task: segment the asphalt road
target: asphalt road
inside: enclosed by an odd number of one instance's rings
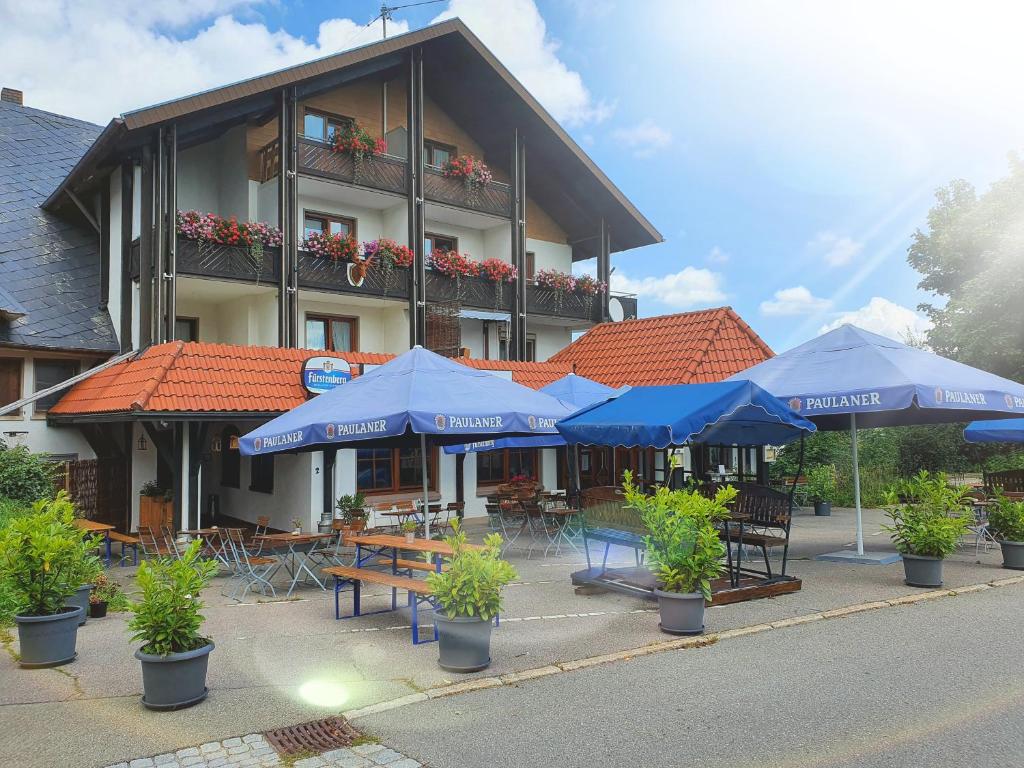
[[[708,648],[668,652],[495,689],[426,702],[357,721],[394,748],[437,768],[520,766],[577,766],[710,767],[929,766],[1024,766],[1024,584],[873,612],[722,641]]]

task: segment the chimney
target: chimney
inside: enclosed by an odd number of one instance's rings
[[[4,87],[0,91],[0,101],[13,103],[22,106],[23,104],[23,91],[11,88]]]

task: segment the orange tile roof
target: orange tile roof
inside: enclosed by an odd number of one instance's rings
[[[150,412],[157,413],[179,412],[190,413],[214,412],[275,413],[287,411],[306,401],[307,395],[300,382],[300,373],[303,362],[310,357],[324,353],[311,350],[176,341],[150,347],[134,358],[97,373],[74,386],[48,413],[53,416]],[[479,369],[512,370],[514,380],[527,386],[538,388],[567,374],[570,368],[563,364],[489,361],[462,358],[461,362]],[[353,364],[382,364],[394,358],[392,354],[353,352],[338,354]]]
[[[573,365],[576,373],[614,387],[625,385],[657,385],[719,381],[773,356],[772,350],[729,306],[712,309],[596,325],[574,342],[551,357],[549,362]]]

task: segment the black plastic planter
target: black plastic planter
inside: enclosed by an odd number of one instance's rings
[[[438,629],[439,665],[445,670],[465,673],[479,671],[490,665],[489,648],[492,620],[464,616],[448,617],[435,610],[434,615],[435,625]]]
[[[102,618],[106,616],[108,608],[108,603],[104,601],[99,601],[101,602],[90,603],[89,612],[89,617],[96,619]]]
[[[208,693],[206,682],[209,654],[216,646],[211,642],[201,648],[182,653],[174,653],[163,656],[146,654],[139,650],[133,655],[141,661],[144,693],[142,701],[147,708],[160,711],[183,709],[199,703],[205,699]]]
[[[831,502],[827,501],[814,501],[814,512],[815,516],[831,516]]]
[[[675,635],[698,635],[703,633],[704,629],[705,598],[701,593],[684,593],[666,592],[655,588],[654,593],[658,599],[661,620],[660,627],[663,632]]]
[[[82,611],[80,607],[67,606],[56,614],[44,616],[15,616],[19,637],[20,655],[19,664],[25,668],[37,668],[59,666],[73,661],[76,656],[76,647],[77,633]]]
[[[904,565],[907,585],[919,587],[938,587],[942,585],[942,558],[904,554],[902,558]]]
[[[1003,556],[1003,567],[1007,569],[1020,570],[1024,570],[1024,542],[999,541]]]
[[[93,584],[86,584],[80,586],[73,595],[67,598],[66,605],[72,607],[78,607],[82,609],[79,625],[84,625],[88,619],[89,613],[89,598],[93,588]]]

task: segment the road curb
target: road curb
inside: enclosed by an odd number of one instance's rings
[[[716,644],[720,641],[827,620],[839,619],[869,611],[912,605],[942,598],[954,597],[1024,583],[1024,574],[951,589],[942,589],[903,595],[892,599],[860,603],[775,621],[693,636],[658,642],[626,650],[558,663],[493,677],[480,678],[461,683],[440,686],[421,692],[342,713],[350,720],[433,699],[504,686],[513,686],[523,682],[668,651],[701,648]]]

